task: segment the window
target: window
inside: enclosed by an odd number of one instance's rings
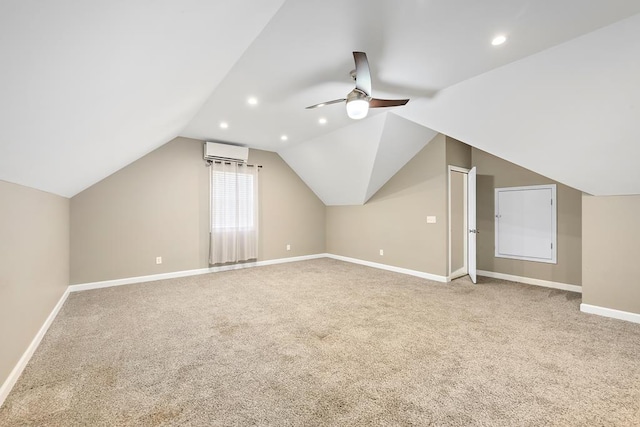
[[[252,229],[254,226],[254,201],[253,196],[254,176],[246,173],[235,172],[213,171],[212,186],[213,209],[212,214],[212,228],[220,230],[236,228],[239,229]]]
[[[211,265],[257,259],[258,251],[258,168],[242,164],[227,162],[213,162],[211,166],[210,185],[210,257],[209,261]]]
[[[495,188],[495,257],[550,263],[556,263],[556,184],[523,187]]]

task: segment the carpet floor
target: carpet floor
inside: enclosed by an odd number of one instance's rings
[[[580,313],[580,294],[483,278],[476,286],[463,279],[446,284],[328,259],[307,261],[80,292],[71,294],[0,411],[0,426],[143,425],[255,426],[390,426],[419,425],[460,426],[640,426],[640,325]]]

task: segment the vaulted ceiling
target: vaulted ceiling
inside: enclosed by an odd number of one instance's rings
[[[362,204],[439,131],[590,194],[640,194],[640,174],[634,160],[640,156],[640,128],[635,125],[640,97],[640,2],[633,0],[590,2],[579,0],[409,0],[330,0],[321,2],[309,0],[141,1],[3,0],[0,7],[0,179],[70,197],[177,136],[229,142],[278,152],[326,204]],[[410,103],[400,108],[371,110],[368,118],[356,122],[347,117],[343,104],[305,111],[305,106],[345,96],[354,86],[349,75],[355,50],[366,51],[371,65],[374,96],[385,98],[410,97]],[[496,47],[489,43],[496,34],[506,34],[508,42]],[[248,97],[256,97],[257,105],[248,105]]]

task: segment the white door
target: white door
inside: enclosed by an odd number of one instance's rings
[[[469,230],[468,239],[468,273],[473,283],[477,283],[477,276],[476,272],[477,268],[476,263],[476,237],[478,232],[476,226],[476,167],[473,167],[468,173],[467,177],[468,181],[468,207],[467,211],[468,215],[467,222]]]
[[[448,181],[449,190],[448,195],[448,207],[449,231],[448,238],[449,246],[448,260],[449,270],[449,279],[453,280],[460,277],[468,275],[468,226],[467,222],[468,212],[468,179],[467,177],[469,169],[448,165],[449,172]]]

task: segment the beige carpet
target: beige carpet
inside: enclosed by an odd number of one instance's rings
[[[447,285],[329,259],[309,261],[74,293],[69,298],[0,411],[0,425],[74,426],[81,425],[321,426],[325,425],[556,426],[610,426],[640,425],[640,325],[580,313],[578,294],[487,279],[474,286],[463,279]]]

